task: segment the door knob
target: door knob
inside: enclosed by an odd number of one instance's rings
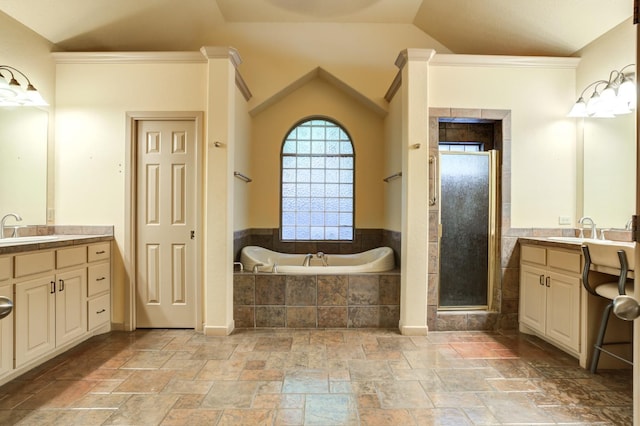
[[[623,320],[628,321],[632,321],[640,316],[640,304],[632,296],[626,295],[620,295],[615,297],[613,303],[613,311],[616,316]]]
[[[4,318],[9,315],[12,311],[13,307],[13,303],[9,298],[2,296],[0,296],[0,319]]]

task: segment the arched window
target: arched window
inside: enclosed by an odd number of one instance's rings
[[[281,240],[321,241],[326,240],[353,240],[354,229],[354,151],[352,142],[346,131],[339,124],[324,118],[312,118],[299,123],[288,133],[282,146],[281,158]]]

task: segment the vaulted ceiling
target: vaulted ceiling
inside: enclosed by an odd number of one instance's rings
[[[215,45],[219,35],[232,26],[256,24],[293,23],[401,24],[413,25],[454,53],[471,54],[569,56],[633,15],[633,0],[27,0],[0,0],[0,10],[55,44],[58,51],[197,50],[204,45]]]

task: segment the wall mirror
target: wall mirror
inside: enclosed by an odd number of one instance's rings
[[[608,228],[623,229],[635,210],[636,178],[636,154],[635,131],[636,127],[635,112],[613,118],[584,118],[584,204],[583,209],[584,215],[592,217],[598,228]]]
[[[46,224],[47,180],[47,148],[48,126],[48,112],[42,109],[34,107],[15,107],[11,108],[0,108],[0,218],[8,213],[18,213],[23,219],[20,225],[41,225]],[[7,224],[15,224],[12,219]]]

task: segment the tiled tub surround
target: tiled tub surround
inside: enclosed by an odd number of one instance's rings
[[[234,274],[234,318],[236,328],[397,328],[400,316],[399,300],[400,296],[400,274],[395,271],[379,274],[327,275],[290,275],[263,273],[253,274],[245,272]]]

